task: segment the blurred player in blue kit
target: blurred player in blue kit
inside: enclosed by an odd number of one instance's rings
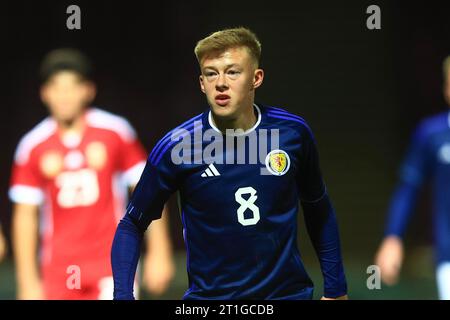
[[[254,33],[245,28],[234,28],[216,32],[198,42],[195,51],[201,69],[200,86],[207,99],[210,108],[171,131],[156,144],[148,158],[144,171],[129,203],[127,210],[116,231],[111,254],[114,282],[114,299],[133,299],[133,281],[144,232],[152,221],[160,218],[164,204],[172,193],[179,191],[184,238],[187,250],[187,267],[189,284],[183,299],[313,299],[313,284],[303,265],[297,245],[297,217],[300,201],[304,214],[305,224],[319,259],[324,281],[324,299],[347,299],[347,291],[336,216],[321,174],[316,143],[311,129],[303,119],[282,109],[254,103],[255,91],[263,82],[264,72],[259,67],[261,45]],[[174,162],[181,140],[192,135],[212,134],[227,141],[226,147],[218,150],[213,159],[207,156],[199,161]],[[251,137],[262,138],[263,129],[278,133],[278,143],[270,139],[263,163],[253,163],[247,159],[236,164],[236,155],[253,147]],[[188,151],[194,158],[211,146],[205,141],[194,143]],[[228,144],[242,139],[243,143]]]
[[[431,181],[433,189],[433,213],[432,218],[435,252],[436,276],[439,298],[445,300],[450,300],[450,166],[450,114],[448,110],[439,114],[427,118],[420,122],[413,135],[405,158],[400,171],[399,182],[392,199],[388,214],[384,237],[376,256],[376,263],[380,268],[382,280],[387,284],[392,285],[397,283],[404,256],[403,238],[409,219],[414,211],[414,207],[421,187],[426,181]],[[444,84],[443,91],[446,102],[450,106],[450,56],[444,60],[443,67]]]

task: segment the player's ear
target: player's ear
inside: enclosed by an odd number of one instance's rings
[[[204,83],[204,79],[202,74],[201,76],[200,74],[199,79],[201,90],[203,93],[206,93]]]
[[[45,104],[47,104],[48,98],[48,88],[46,84],[42,84],[40,88],[40,95],[41,101]]]
[[[262,84],[264,76],[264,72],[263,69],[256,69],[254,73],[253,88],[255,89],[259,87]]]
[[[86,100],[90,103],[95,99],[97,92],[97,88],[95,83],[91,81],[87,81],[86,84]]]

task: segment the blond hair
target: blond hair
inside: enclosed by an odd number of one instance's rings
[[[202,40],[198,41],[194,51],[198,61],[200,64],[204,57],[212,53],[220,53],[230,48],[239,47],[246,47],[250,55],[258,67],[261,54],[261,44],[255,34],[249,29],[242,27],[232,28],[218,31],[211,34]]]

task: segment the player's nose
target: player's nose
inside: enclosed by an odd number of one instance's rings
[[[216,85],[216,90],[222,92],[229,88],[226,80],[225,74],[220,74],[217,80]]]

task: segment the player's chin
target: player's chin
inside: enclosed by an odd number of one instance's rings
[[[81,114],[82,114],[82,109],[75,108],[71,108],[68,110],[52,110],[52,115],[57,121],[64,122],[70,122],[74,120]]]
[[[234,114],[234,110],[233,106],[229,103],[225,105],[220,105],[215,102],[214,101],[211,105],[213,114],[218,117],[225,118],[233,117],[231,116]]]

